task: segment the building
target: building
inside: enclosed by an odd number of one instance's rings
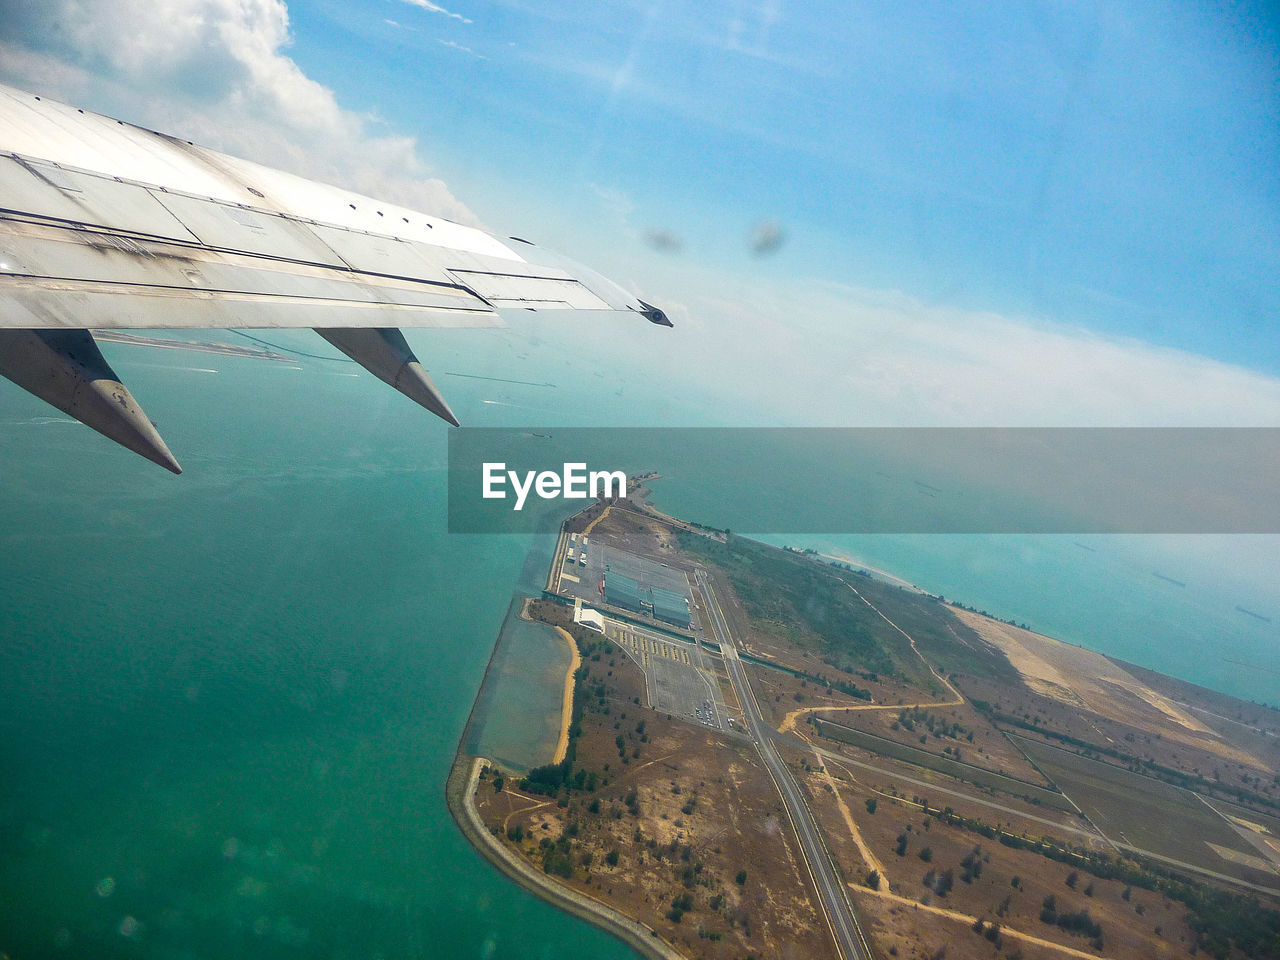
[[[688,601],[685,595],[659,587],[652,587],[651,592],[653,615],[656,619],[684,628],[688,628],[691,622],[691,618]]]
[[[606,633],[603,618],[599,612],[593,609],[582,606],[581,599],[575,603],[574,622],[602,634]]]
[[[611,570],[606,573],[604,583],[605,603],[683,628],[688,628],[692,622],[686,595],[660,587],[643,585],[633,578]]]
[[[634,579],[618,573],[607,572],[604,581],[604,594],[606,603],[637,613],[645,613],[644,601],[648,600],[651,609],[652,603],[647,594]]]

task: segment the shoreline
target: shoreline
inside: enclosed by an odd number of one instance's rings
[[[536,869],[504,844],[486,828],[473,801],[480,770],[489,761],[467,753],[467,745],[479,702],[478,693],[461,736],[445,786],[446,805],[454,822],[473,849],[521,889],[618,939],[647,960],[687,960],[684,956],[660,937],[653,929],[607,905],[560,884]],[[574,676],[580,663],[577,645],[567,631],[557,627],[572,646],[574,659],[567,676],[562,714],[562,737],[567,747],[567,726],[571,721]],[[499,640],[495,640],[481,683],[483,690],[497,652]],[[533,598],[525,597],[517,615],[529,621],[528,608]],[[562,523],[559,537],[565,537],[565,529]]]
[[[491,776],[485,765],[492,762],[467,750],[466,739],[459,745],[446,787],[447,804],[456,823],[471,844],[507,877],[524,889],[548,903],[600,928],[646,957],[655,960],[674,960],[684,955],[653,928],[640,920],[639,916],[654,918],[640,902],[625,898],[627,907],[636,911],[636,918],[628,916],[605,899],[603,888],[593,892],[591,883],[580,889],[564,884],[544,871],[552,868],[550,859],[544,863],[538,847],[519,842],[537,835],[505,834],[511,817],[510,807],[519,805],[516,798],[533,800],[518,790],[513,798],[500,798],[500,806],[489,807],[491,796],[487,791],[481,794],[482,773],[487,778]],[[552,624],[564,641],[570,643],[571,661],[564,682],[559,736],[551,766],[563,765],[571,744],[570,739],[577,671],[581,668],[582,659],[572,632],[563,627]],[[992,628],[1024,632],[1032,638],[1053,644],[1055,652],[1061,647],[1088,652],[1114,664],[1114,660],[1104,653],[1041,634],[985,614],[946,604],[963,623],[969,623],[969,616],[989,622]],[[804,551],[824,561],[836,561],[866,572],[880,582],[898,586],[922,597],[937,600],[943,600],[900,577],[859,562],[838,552],[831,554]],[[1023,678],[1023,682],[1029,690],[1035,691],[1034,680],[1040,679],[1040,674],[1030,675],[1004,645],[981,629],[975,627],[977,634],[988,644],[1000,650]],[[1131,686],[1144,686],[1152,696],[1148,698],[1125,684],[1124,688],[1164,715],[1166,720],[1174,720],[1186,726],[1184,720],[1172,715],[1173,711],[1160,706],[1167,698],[1152,688],[1146,688],[1140,680]],[[532,598],[525,598],[518,607],[518,617],[530,622]],[[1096,676],[1101,680],[1110,680],[1109,671],[1096,668],[1085,672],[1091,677]],[[552,559],[551,569],[555,573],[560,552],[558,548]],[[482,807],[496,824],[490,828],[481,812]],[[1230,881],[1233,886],[1238,882],[1224,875],[1213,874],[1214,878]],[[904,597],[902,603],[920,604],[921,600],[909,600]],[[561,545],[566,535],[562,525],[559,540]],[[608,514],[607,508],[588,528]],[[679,938],[679,929],[666,935]],[[1048,666],[1056,666],[1056,661],[1048,657]],[[934,674],[947,685],[947,681],[935,670]],[[561,773],[572,772],[565,764]],[[1066,690],[1073,691],[1074,685],[1066,684]],[[509,821],[501,821],[505,811]],[[650,897],[645,895],[645,904],[650,904]],[[938,771],[950,776],[956,775],[947,771]],[[471,749],[479,751],[480,747],[473,744]],[[562,807],[566,802],[562,795],[560,802]],[[641,893],[653,892],[642,887]],[[956,640],[969,645],[957,635]],[[492,777],[499,771],[494,766]],[[542,845],[546,846],[548,840],[542,839]],[[843,811],[847,821],[849,812]],[[570,835],[577,836],[576,828]],[[619,861],[615,854],[613,864]],[[545,821],[541,829],[547,829]],[[792,553],[801,553],[793,548]],[[674,920],[679,924],[679,915]],[[602,694],[601,705],[605,702]],[[583,861],[590,864],[589,858]]]
[[[581,665],[581,658],[576,641],[567,631],[560,627],[554,627],[569,647],[571,658],[564,682],[562,698],[560,730],[551,762],[552,766],[559,764],[566,758],[569,742],[569,734],[572,723],[573,697],[576,681],[576,673]],[[529,614],[529,607],[535,598],[527,597],[523,600],[518,617],[527,622],[536,622]]]
[[[823,559],[845,563],[867,572],[878,579],[900,586],[920,594],[928,595],[928,591],[909,581],[881,569],[869,565],[864,562],[848,556],[839,554],[828,554],[819,552],[818,556]]]
[[[581,665],[581,658],[576,641],[564,628],[556,626],[556,631],[566,640],[571,652],[571,662],[565,678],[562,702],[562,715],[560,732],[555,752],[551,761],[554,766],[563,762],[568,754],[569,736],[572,719],[573,698],[576,681],[576,673]]]
[[[619,939],[648,960],[685,960],[682,955],[658,936],[652,929],[605,904],[562,885],[536,870],[488,831],[472,801],[481,768],[486,762],[484,758],[470,756],[460,745],[446,783],[446,803],[455,823],[473,847],[490,863],[524,890]]]

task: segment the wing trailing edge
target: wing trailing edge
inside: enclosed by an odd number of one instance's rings
[[[670,327],[666,314],[588,268],[522,240],[511,239],[208,150],[193,144],[0,84],[0,374],[109,437],[177,474],[181,469],[156,430],[98,350],[89,329],[310,328],[382,380],[451,424],[459,423],[398,327],[503,327],[502,310],[590,310],[635,316]]]

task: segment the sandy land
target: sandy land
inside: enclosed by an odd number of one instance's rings
[[[1151,689],[1101,654],[961,609],[952,607],[953,612],[984,639],[1000,648],[1030,687],[1040,694],[1077,706],[1083,706],[1105,716],[1112,716],[1116,711],[1107,709],[1108,702],[1115,698],[1115,687],[1127,691],[1158,712],[1167,720],[1194,732],[1212,736],[1212,730],[1166,698]]]
[[[864,895],[869,895],[910,907],[914,910],[927,912],[963,923],[971,927],[978,918],[958,911],[936,906],[926,905],[914,900],[883,890],[873,890],[858,884],[848,884],[849,891]],[[1005,936],[1024,942],[1086,960],[1096,960],[1097,954],[1083,951],[1067,945],[1048,940],[1009,927],[1001,926],[1001,933]],[[990,917],[984,916],[983,919],[990,922]]]
[[[867,844],[852,815],[850,809],[838,790],[838,781],[827,772],[827,760],[815,749],[813,767],[832,795],[852,839],[869,871],[874,871],[887,881],[887,873],[883,864]],[[855,779],[847,768],[843,768],[850,781]]]
[[[956,607],[949,608],[984,640],[1003,651],[1029,688],[1039,694],[1119,722],[1157,731],[1174,739],[1256,767],[1264,766],[1253,756],[1221,740],[1217,733],[1174,702],[1151,688],[1103,655]]]
[[[563,692],[561,728],[552,764],[560,764],[566,757],[569,741],[569,732],[571,724],[575,675],[581,664],[581,659],[576,642],[567,630],[557,626],[555,629],[560,633],[569,646],[571,653],[571,662],[566,675]]]
[[[653,929],[621,913],[607,904],[557,882],[532,866],[490,833],[475,805],[475,798],[480,770],[488,762],[480,757],[468,758],[458,755],[446,791],[450,810],[458,826],[476,848],[517,884],[570,913],[613,933],[642,955],[653,960],[682,960],[682,955],[655,934]]]
[[[601,521],[605,520],[609,515],[612,509],[612,505],[606,505],[603,511],[587,525],[583,532],[583,538],[587,537]]]
[[[869,565],[862,561],[842,554],[831,554],[819,553],[818,556],[826,560],[841,562],[866,571],[878,579],[900,586],[913,592],[923,594],[927,592],[913,583],[886,571]]]

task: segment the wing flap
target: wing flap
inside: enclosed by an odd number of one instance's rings
[[[337,253],[322,240],[310,226],[294,218],[249,207],[167,192],[160,201],[197,239],[197,243],[208,247],[303,263],[309,263],[344,269],[348,266]]]
[[[309,327],[357,327],[390,325],[376,319],[378,308],[396,312],[396,321],[424,327],[490,327],[503,325],[491,307],[461,286],[384,277],[308,264],[59,225],[0,221],[0,316],[5,326],[33,329],[52,327],[95,327],[204,328],[212,326]]]
[[[608,304],[571,276],[543,276],[485,272],[472,270],[449,270],[449,275],[494,306],[535,308],[540,307],[563,309],[609,309]]]
[[[444,264],[448,261],[449,251],[424,243],[388,236],[381,236],[323,224],[315,224],[311,230],[354,270],[378,275],[413,279],[444,284],[453,284],[446,274]]]
[[[0,156],[0,207],[31,217],[67,222],[106,225],[118,230],[190,242],[197,238],[144,187],[112,178],[63,169],[55,164],[11,156]]]

